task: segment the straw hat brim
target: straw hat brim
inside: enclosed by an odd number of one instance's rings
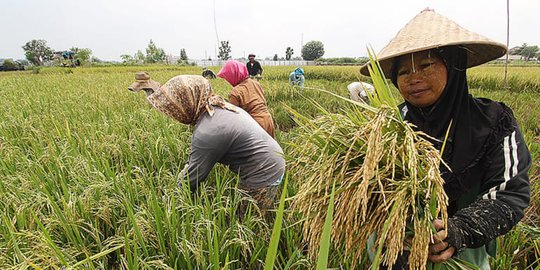
[[[393,63],[398,57],[412,53],[439,48],[450,46],[459,46],[464,48],[467,52],[467,68],[477,66],[501,57],[506,54],[506,46],[502,44],[494,42],[490,44],[482,43],[476,43],[472,42],[465,45],[462,41],[455,44],[450,44],[427,46],[425,47],[399,53],[378,59],[379,62],[386,78],[390,79]],[[360,73],[366,76],[370,76],[368,68],[370,64],[369,62],[360,67]]]
[[[503,56],[507,50],[506,45],[494,41],[466,29],[449,19],[437,13],[432,10],[426,9],[415,17],[402,29],[397,34],[389,43],[377,56],[385,77],[390,78],[393,64],[398,57],[412,53],[450,46],[458,46],[464,48],[467,52],[467,68],[480,65]],[[369,77],[369,69],[370,63],[368,62],[360,68],[360,73]]]

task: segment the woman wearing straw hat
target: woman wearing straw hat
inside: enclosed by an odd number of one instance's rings
[[[448,214],[450,218],[446,221],[437,220],[434,224],[437,232],[429,249],[429,261],[442,262],[456,256],[477,265],[481,269],[489,269],[488,255],[495,256],[496,252],[495,239],[511,230],[523,216],[530,199],[530,189],[528,172],[531,162],[531,157],[511,109],[502,103],[483,98],[474,98],[469,95],[466,73],[467,68],[479,65],[504,55],[507,49],[504,45],[467,30],[432,10],[426,9],[409,22],[378,55],[383,72],[399,90],[405,101],[400,107],[405,119],[416,125],[418,129],[432,137],[433,144],[440,150],[448,130],[448,136],[442,158],[449,167],[441,166],[441,173],[445,181],[445,190],[449,198]],[[370,75],[366,64],[361,69],[361,74]]]
[[[250,78],[247,69],[245,65],[235,60],[228,60],[218,73],[218,76],[224,79],[234,87],[228,96],[229,102],[243,109],[247,112],[260,124],[262,128],[266,130],[270,136],[275,137],[275,129],[273,119],[269,111],[268,110],[262,86],[256,81]]]
[[[151,80],[147,72],[144,77],[150,83],[145,83],[138,79],[138,83],[143,83],[144,87],[131,86],[130,90],[135,91],[145,90],[147,94],[147,99],[157,110],[182,123],[194,127],[191,143],[191,150],[188,161],[180,176],[179,181],[187,180],[192,191],[196,189],[201,182],[205,180],[210,171],[217,162],[226,165],[240,177],[239,186],[255,199],[262,212],[271,206],[285,170],[285,163],[280,146],[250,115],[243,110],[225,101],[220,97],[214,94],[208,80],[201,76],[191,75],[182,75],[174,77],[162,86]]]

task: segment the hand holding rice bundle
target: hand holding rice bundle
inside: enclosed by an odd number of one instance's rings
[[[375,234],[379,237],[372,249],[383,264],[391,266],[405,247],[404,242],[408,228],[415,236],[412,241],[410,261],[417,269],[426,266],[428,245],[433,232],[431,223],[439,217],[446,221],[446,206],[447,198],[443,188],[443,181],[438,170],[441,159],[437,150],[420,132],[414,130],[412,124],[402,121],[397,109],[382,104],[379,108],[371,107],[367,110],[354,110],[345,115],[328,113],[314,120],[303,118],[298,113],[296,118],[301,126],[291,151],[292,171],[303,176],[303,181],[294,200],[293,207],[304,215],[304,234],[313,256],[317,249],[329,203],[332,186],[335,182],[335,210],[332,225],[332,236],[334,247],[343,250],[350,261],[356,262],[365,254],[364,249],[371,235]],[[377,95],[382,97],[381,92],[390,90],[378,88]]]

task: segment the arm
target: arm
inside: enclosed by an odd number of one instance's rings
[[[263,71],[262,67],[259,62],[257,62],[258,68],[258,72],[256,72],[260,75],[262,75]]]
[[[250,64],[248,61],[246,64],[246,67],[248,71],[249,76],[251,76],[251,73]]]
[[[242,103],[241,98],[240,94],[239,96],[234,90],[228,95],[229,103],[230,103],[238,107],[242,107],[239,105]]]
[[[231,92],[228,97],[230,103],[247,111],[246,104],[245,94],[248,90],[245,85],[236,85]]]
[[[517,224],[524,214],[524,209],[528,206],[530,199],[530,189],[528,172],[531,162],[531,157],[519,128],[516,128],[514,132],[504,138],[502,142],[487,153],[488,157],[492,162],[487,169],[486,180],[482,187],[484,191],[478,199],[468,207],[460,210],[453,217],[448,220],[448,244],[459,249],[467,247],[476,248],[484,245],[499,236],[505,234]]]
[[[199,135],[199,133],[195,132],[191,144],[191,150],[188,161],[186,165],[187,169],[187,179],[182,179],[184,181],[188,179],[191,191],[195,191],[203,180],[204,181],[213,167],[221,158],[225,152],[224,145],[220,145],[221,141],[215,137],[223,136],[220,134],[205,134]]]
[[[200,149],[192,149],[188,161],[186,165],[187,169],[187,179],[189,182],[190,189],[192,192],[196,190],[201,182],[204,181],[215,164],[216,162],[212,157],[207,151]]]

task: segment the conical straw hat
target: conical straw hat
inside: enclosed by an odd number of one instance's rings
[[[464,47],[467,51],[468,61],[468,67],[476,66],[498,58],[504,55],[507,49],[505,45],[494,41],[476,33],[470,31],[462,27],[453,21],[437,13],[431,9],[425,9],[402,28],[386,47],[381,50],[377,56],[386,77],[390,78],[391,74],[392,64],[397,57],[411,53],[447,46],[455,45]],[[368,66],[369,62],[360,69],[361,74],[369,76]]]

